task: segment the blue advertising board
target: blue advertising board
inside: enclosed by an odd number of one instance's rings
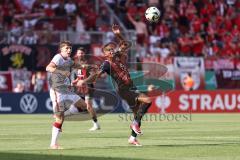
[[[52,113],[52,103],[48,92],[41,93],[37,93],[28,92],[24,93],[0,93],[0,114],[17,114],[48,113]],[[116,113],[129,112],[129,106],[117,96],[115,92],[97,91],[96,92],[93,101],[93,106],[97,112],[102,113]]]

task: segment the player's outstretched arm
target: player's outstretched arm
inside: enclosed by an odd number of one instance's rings
[[[121,52],[123,51],[127,51],[132,45],[133,44],[129,41],[125,40],[125,39],[121,33],[120,28],[118,25],[114,24],[113,23],[112,30],[113,32],[117,38],[119,42],[119,51]]]
[[[78,80],[77,84],[75,85],[78,86],[82,86],[83,84],[94,83],[92,82],[96,81],[96,79],[103,73],[100,71],[96,71],[98,72],[93,73],[88,76],[89,77],[83,80]]]
[[[124,52],[125,54],[127,54],[127,52],[131,47],[132,46],[132,43],[130,41],[123,41],[119,44],[119,51],[121,51]],[[125,52],[126,52],[126,53]]]
[[[82,64],[74,63],[74,66],[73,64],[72,68],[81,69],[85,68],[86,69],[96,69],[99,67],[97,65],[93,64]]]
[[[121,33],[120,28],[117,24],[113,24],[112,26],[112,30],[116,37],[120,43],[123,41],[125,41],[125,39]]]

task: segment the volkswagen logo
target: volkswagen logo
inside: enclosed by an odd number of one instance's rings
[[[31,94],[26,94],[23,96],[22,97],[20,101],[20,106],[21,110],[25,113],[33,113],[37,108],[38,104],[37,100],[35,96]]]

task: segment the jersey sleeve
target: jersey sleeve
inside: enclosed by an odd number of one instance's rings
[[[101,73],[105,73],[110,74],[110,63],[108,61],[104,61],[100,67],[100,69]]]
[[[55,64],[57,66],[61,65],[60,64],[61,55],[60,57],[58,53],[57,55],[54,56],[51,62]]]

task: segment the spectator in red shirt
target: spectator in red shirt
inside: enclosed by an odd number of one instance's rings
[[[200,35],[200,33],[196,33],[192,40],[192,48],[193,46],[192,50],[194,55],[199,56],[203,56],[202,50],[203,52],[204,41]]]
[[[200,32],[202,23],[201,19],[196,15],[194,15],[192,21],[191,22],[191,26],[193,29],[195,33]]]
[[[220,54],[220,56],[225,57],[233,56],[234,54],[234,44],[230,43],[229,44],[225,44]]]
[[[189,56],[191,53],[191,46],[192,44],[191,39],[190,39],[188,34],[186,32],[184,35],[178,38],[178,41],[180,49],[181,55],[185,56]]]
[[[210,21],[208,24],[207,31],[207,40],[208,42],[212,42],[214,39],[216,31],[217,28],[216,28],[215,24]]]
[[[237,42],[236,46],[236,50],[235,55],[236,57],[240,57],[240,42]]]
[[[217,11],[216,16],[214,18],[216,26],[219,26],[223,24],[224,22],[224,17],[219,13],[221,12]]]
[[[224,18],[224,22],[223,22],[225,26],[225,28],[227,31],[231,31],[233,27],[232,21],[230,16],[228,15],[227,14]]]
[[[236,13],[234,20],[233,18],[234,24],[236,24],[238,26],[238,30],[240,30],[240,13]]]
[[[95,12],[93,8],[90,8],[88,13],[86,15],[87,18],[85,19],[86,27],[87,28],[89,29],[87,30],[96,30],[96,24],[97,16],[98,16]]]
[[[187,18],[191,21],[193,18],[195,14],[196,16],[197,11],[195,6],[194,5],[192,1],[189,1],[189,3],[186,9],[186,14]]]
[[[232,31],[231,30],[231,35],[235,37],[239,37],[240,35],[240,31],[238,29],[237,25],[234,25]]]
[[[202,20],[203,23],[208,23],[208,22],[210,18],[210,11],[208,9],[207,5],[205,5],[204,8],[202,8],[200,12],[200,16]]]
[[[179,5],[178,8],[180,17],[181,16],[185,16],[185,14],[187,7],[188,7],[187,2],[186,0],[181,0]]]
[[[167,32],[169,32],[169,29],[167,25],[166,24],[165,20],[163,20],[160,22],[159,23],[155,28],[155,29],[154,33],[155,31],[159,37],[160,35],[160,39],[161,38],[165,37]]]
[[[130,14],[132,16],[136,15],[137,11],[137,8],[133,2],[127,1],[126,4],[127,9],[128,7],[127,14]]]
[[[230,46],[230,45],[233,41],[233,37],[229,32],[225,32],[225,33],[222,38],[223,42],[227,45]]]

